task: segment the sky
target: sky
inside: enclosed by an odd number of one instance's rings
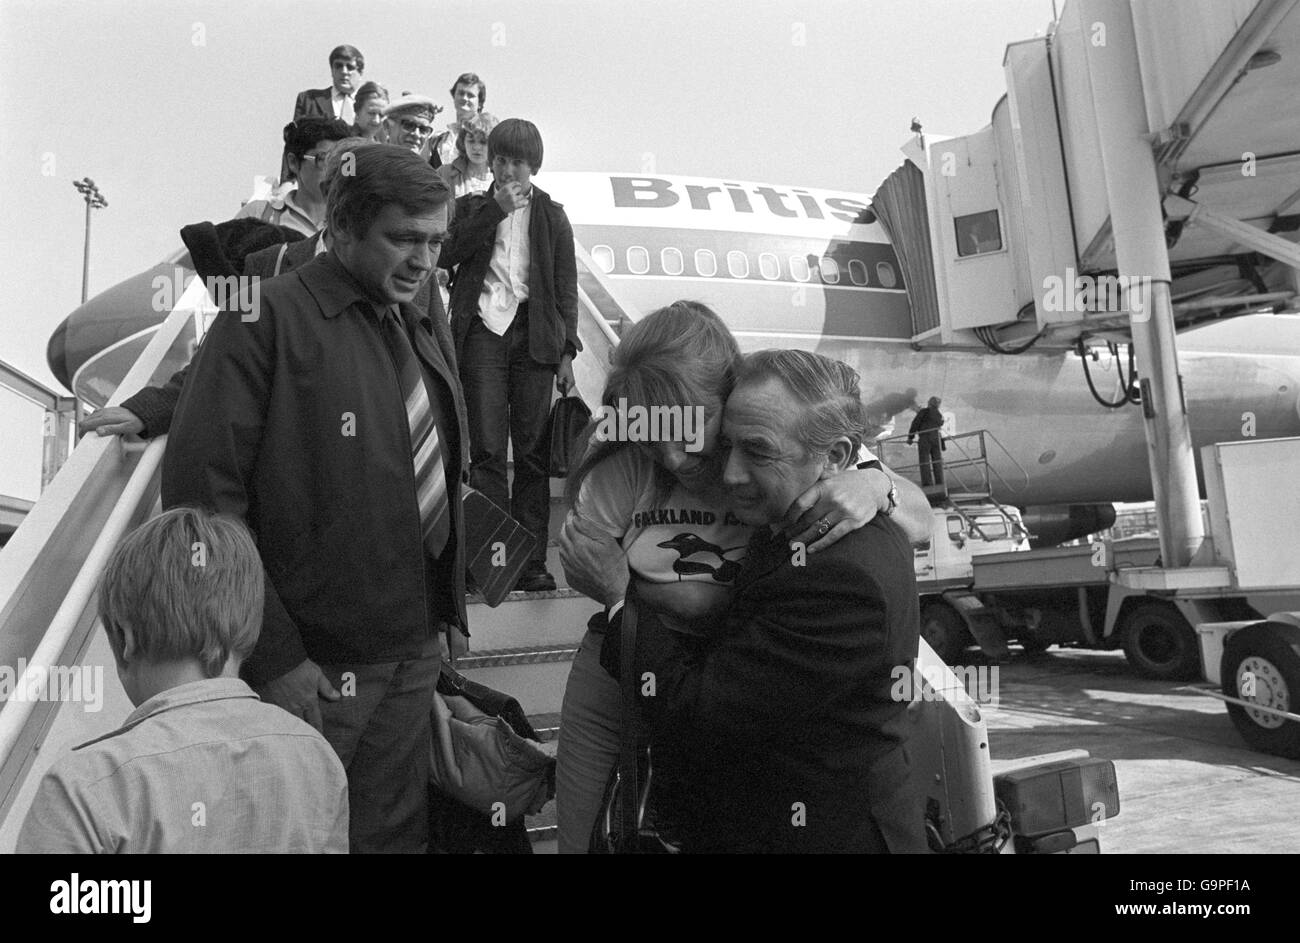
[[[328,52],[343,42],[359,47],[366,59],[365,79],[429,95],[452,112],[448,90],[457,74],[474,70],[488,83],[486,111],[534,120],[544,137],[545,171],[661,172],[871,193],[899,163],[914,115],[930,134],[966,134],[985,126],[1006,87],[1001,64],[1006,44],[1042,34],[1052,19],[1052,0],[524,0],[27,0],[0,0],[0,62],[7,94],[0,96],[0,359],[63,393],[44,362],[48,336],[80,302],[85,205],[71,183],[89,175],[109,202],[91,223],[90,296],[156,263],[180,247],[179,229],[189,223],[233,217],[258,175],[278,172],[281,134],[299,90],[329,85]],[[9,394],[0,392],[0,435],[17,419]]]

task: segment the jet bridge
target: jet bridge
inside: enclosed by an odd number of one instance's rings
[[[921,346],[983,346],[996,353],[1075,347],[1081,339],[1128,341],[1131,315],[1143,317],[1140,287],[1162,273],[1121,267],[1111,192],[1121,171],[1105,143],[1112,131],[1104,88],[1117,69],[1111,59],[1133,53],[1143,133],[1155,160],[1170,272],[1173,316],[1177,329],[1241,314],[1299,310],[1300,118],[1293,91],[1300,82],[1300,11],[1295,0],[1139,0],[1112,2],[1068,2],[1045,36],[1008,45],[1004,60],[1008,94],[994,107],[991,124],[973,134],[947,138],[919,131],[903,149],[908,161],[882,184],[872,202],[899,255],[913,308],[913,342]]]

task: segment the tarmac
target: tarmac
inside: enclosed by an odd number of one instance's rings
[[[1052,648],[1042,655],[1029,656],[1016,652],[1000,668],[998,705],[982,707],[989,732],[990,752],[996,768],[999,761],[1079,748],[1115,763],[1121,811],[1098,829],[1102,854],[1186,853],[1205,854],[1291,853],[1300,851],[1300,817],[1296,813],[1300,790],[1300,762],[1253,751],[1238,734],[1222,702],[1191,689],[1194,683],[1153,681],[1136,676],[1121,653]]]

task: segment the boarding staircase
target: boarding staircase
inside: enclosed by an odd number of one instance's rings
[[[113,660],[95,617],[95,587],[109,555],[126,533],[159,511],[160,472],[166,437],[146,443],[92,436],[83,438],[41,497],[26,513],[0,556],[0,666],[25,667],[13,689],[24,691],[33,679],[56,666],[79,665],[103,670],[102,707],[93,713],[68,705],[10,697],[0,705],[0,852],[11,850],[40,774],[68,748],[116,728],[132,709],[116,678]],[[555,592],[513,593],[495,610],[474,595],[468,600],[472,650],[457,663],[470,678],[516,696],[549,749],[554,749],[565,679],[595,603],[565,586],[554,542],[548,549],[548,566],[562,583]],[[579,334],[585,349],[574,365],[579,392],[590,405],[597,404],[618,331],[637,317],[579,245]],[[107,404],[115,405],[144,386],[164,382],[192,353],[214,309],[197,280],[185,291]],[[529,828],[535,842],[554,837],[552,805]],[[564,512],[559,481],[553,482],[551,534],[556,534]],[[59,419],[66,437],[68,420],[63,409]]]

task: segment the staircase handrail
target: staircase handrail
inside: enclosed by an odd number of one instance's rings
[[[150,514],[156,501],[165,436],[143,446],[115,437],[85,436],[0,553],[0,665],[26,664],[15,691],[28,691],[28,680],[51,677],[53,668],[79,659],[97,623],[94,612],[95,590],[109,555],[127,531]],[[0,707],[0,826],[6,817],[60,703],[11,695]],[[146,385],[166,378],[157,376],[174,344],[194,325],[193,310],[176,307],[164,321],[109,401],[113,406]],[[37,638],[37,626],[46,626]]]

